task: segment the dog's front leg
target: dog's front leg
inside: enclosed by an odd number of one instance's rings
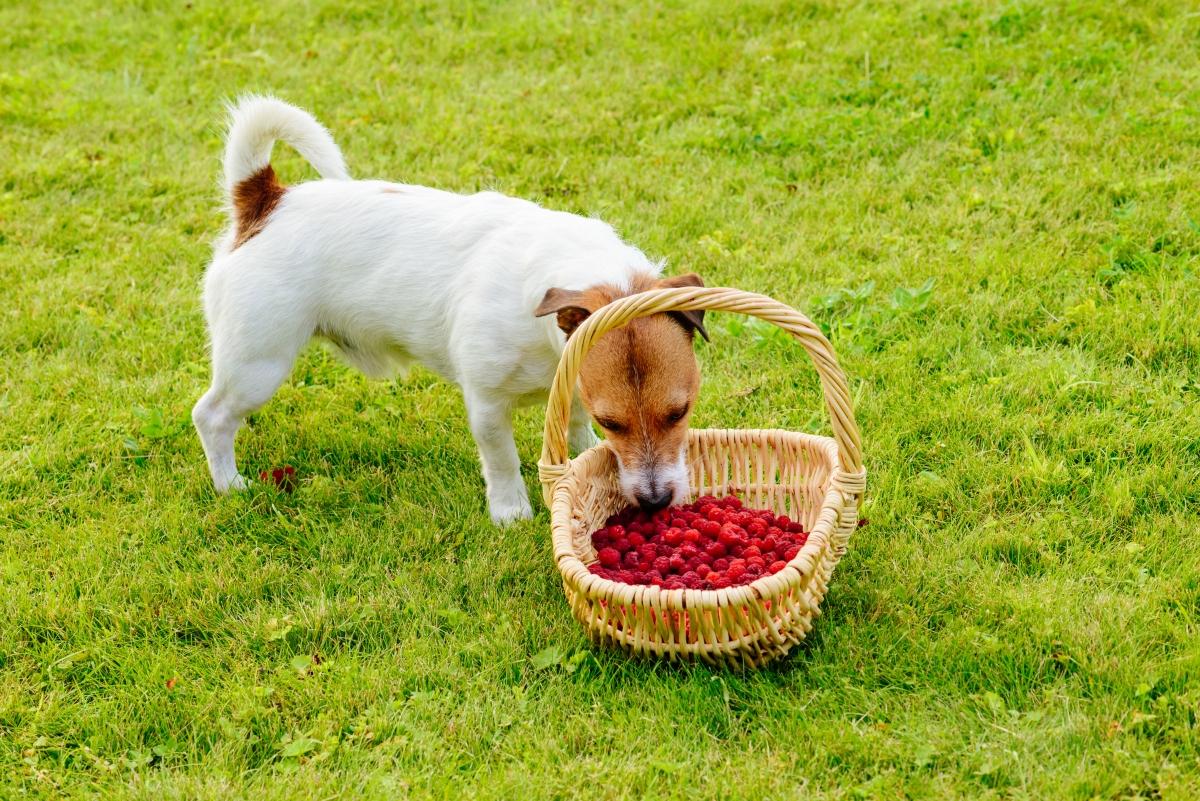
[[[493,398],[478,392],[465,391],[464,395],[470,427],[480,454],[486,486],[490,514],[493,521],[500,525],[532,517],[532,511],[526,488],[521,478],[519,458],[514,440],[511,419],[511,403]]]
[[[589,414],[577,395],[573,398],[570,416],[568,434],[568,441],[570,449],[577,454],[597,445],[600,441],[593,428]]]

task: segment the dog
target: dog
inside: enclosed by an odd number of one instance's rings
[[[370,377],[387,379],[417,362],[461,388],[472,435],[479,450],[491,519],[501,525],[533,515],[513,438],[511,411],[545,398],[567,338],[592,312],[618,297],[659,287],[704,286],[698,275],[662,278],[662,266],[623,241],[608,224],[489,191],[464,195],[414,185],[351,179],[333,137],[309,113],[275,98],[251,96],[232,106],[224,156],[224,188],[232,224],[216,245],[204,279],[203,304],[211,342],[212,385],[194,406],[192,415],[217,493],[244,488],[248,482],[237,470],[233,441],[245,418],[267,402],[289,374],[300,350],[314,337],[326,340],[351,364]],[[651,315],[600,337],[581,365],[578,397],[571,410],[569,445],[578,452],[599,442],[587,416],[590,410],[617,456],[621,489],[627,501],[652,511],[685,499],[689,491],[685,454],[687,425],[701,382],[692,344],[697,331],[707,340],[702,311]],[[316,169],[322,179],[286,187],[279,182],[269,160],[276,139],[289,144]]]

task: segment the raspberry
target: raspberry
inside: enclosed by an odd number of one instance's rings
[[[795,558],[808,538],[800,524],[783,515],[776,516],[769,510],[747,509],[735,495],[718,499],[705,495],[690,504],[662,509],[650,516],[633,507],[610,516],[603,527],[592,534],[591,541],[598,558],[587,570],[598,577],[636,585],[651,585],[665,589],[721,589],[749,584],[761,576],[780,572]],[[294,472],[285,468],[264,474],[264,480],[289,480]]]

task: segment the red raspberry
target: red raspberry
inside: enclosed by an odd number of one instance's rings
[[[772,563],[768,568],[770,573],[774,574],[779,572],[787,567],[787,563],[783,560]]]
[[[693,528],[688,528],[683,533],[683,540],[692,543],[697,543],[701,540],[701,535],[699,531]]]
[[[599,562],[606,568],[613,568],[619,565],[621,558],[621,554],[614,548],[608,547],[600,550],[597,554]]]
[[[711,503],[705,503],[700,509],[701,514],[706,518],[712,520],[715,513],[719,512],[719,507],[710,502]]]
[[[727,546],[731,546],[737,544],[742,538],[737,528],[729,524],[720,527],[718,537],[719,542]]]
[[[768,535],[776,538],[777,540],[782,538],[786,535],[785,531],[777,526],[769,526],[768,529]]]
[[[691,589],[698,589],[701,579],[696,572],[688,570],[680,578],[685,587]]]
[[[664,575],[670,571],[671,567],[671,560],[664,556],[660,556],[653,560],[653,569]]]
[[[623,554],[630,550],[630,545],[629,540],[623,537],[615,540],[611,546]]]
[[[804,530],[803,525],[798,522],[793,521],[786,526],[787,531],[793,533],[803,533]]]
[[[676,576],[664,581],[664,589],[672,590],[683,589],[684,585],[680,579]]]
[[[799,552],[800,548],[796,546],[790,546],[784,550],[782,555],[785,560],[790,562]]]
[[[778,548],[778,539],[769,535],[762,539],[762,545],[760,546],[763,552],[774,551]]]
[[[752,557],[761,557],[763,551],[758,547],[752,545],[745,548],[743,552],[743,556],[748,559]]]
[[[705,563],[701,557],[697,556],[687,560],[686,566],[687,570],[695,571],[699,567]]]
[[[671,570],[677,573],[682,573],[686,568],[686,560],[682,555],[678,553],[670,557],[669,562]]]
[[[704,520],[698,523],[699,530],[704,534],[710,537],[717,537],[721,530],[721,524],[713,520]]]
[[[668,528],[662,535],[662,540],[667,544],[674,547],[679,545],[683,540],[683,531],[678,528]]]
[[[726,576],[719,573],[714,573],[709,580],[714,589],[723,589],[731,586],[731,580]]]
[[[676,517],[671,520],[671,525],[676,528],[683,529],[688,528],[688,522],[684,518],[680,517]]]
[[[636,569],[640,563],[639,555],[635,552],[631,551],[624,554],[622,558],[622,565],[628,569]]]
[[[729,495],[722,499],[722,504],[728,508],[737,509],[742,508],[742,502],[736,495]]]
[[[748,571],[751,567],[766,568],[766,561],[760,556],[751,556],[746,559],[746,564]]]
[[[609,530],[609,535],[611,539],[616,540],[626,537],[627,533],[625,527],[619,524],[615,525],[612,525]]]
[[[748,533],[756,537],[762,537],[767,533],[768,525],[759,519],[753,519],[745,527]]]
[[[728,559],[724,558],[718,558],[713,561],[712,566],[715,571],[722,572],[728,569],[730,563]]]
[[[695,569],[695,573],[701,578],[706,578],[712,571],[711,567],[705,564],[699,564]]]
[[[705,547],[705,553],[714,559],[718,559],[726,555],[727,550],[725,545],[718,541],[719,542],[712,542]]]
[[[779,515],[777,518],[777,525],[781,528],[787,528],[790,524],[792,522],[788,516],[784,515]]]
[[[725,573],[732,580],[736,580],[745,574],[747,570],[745,562],[739,559],[731,562]]]
[[[630,533],[627,538],[631,546],[636,548],[641,546],[646,542],[645,538],[642,534],[635,531]]]

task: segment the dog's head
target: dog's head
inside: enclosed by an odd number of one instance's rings
[[[700,387],[700,376],[692,345],[695,331],[708,338],[703,325],[703,310],[657,314],[637,319],[598,338],[580,366],[581,399],[617,454],[621,489],[627,500],[650,512],[685,499],[689,488],[685,454],[689,418]],[[536,311],[537,317],[555,313],[559,327],[568,337],[593,312],[618,297],[652,289],[704,285],[699,276],[692,274],[660,279],[647,275],[635,276],[628,291],[604,284],[581,291],[550,289]]]

